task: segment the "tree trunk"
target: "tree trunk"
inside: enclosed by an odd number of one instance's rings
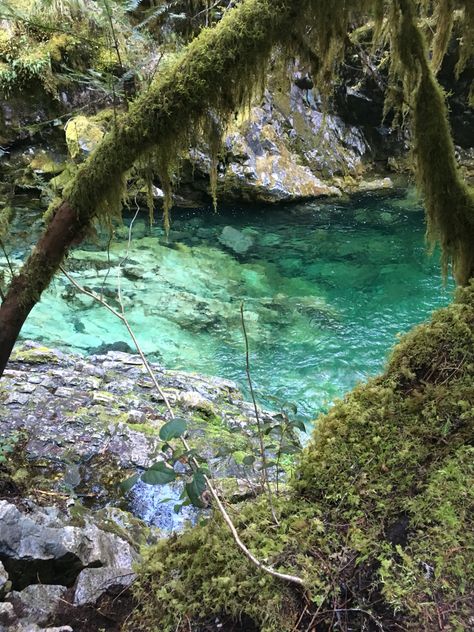
[[[13,279],[0,310],[0,374],[2,374],[23,324],[44,290],[49,284],[54,274],[75,237],[81,234],[84,226],[79,217],[67,202],[63,202],[26,263],[23,267],[20,274]],[[54,313],[50,316],[54,320]]]

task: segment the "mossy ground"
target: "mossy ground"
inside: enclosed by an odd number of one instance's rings
[[[304,453],[289,496],[278,499],[279,527],[274,526],[265,499],[241,504],[231,513],[243,540],[257,556],[276,567],[303,577],[308,588],[305,596],[255,570],[239,552],[218,515],[211,518],[208,523],[146,550],[135,591],[140,607],[130,624],[132,630],[187,630],[190,621],[205,621],[214,616],[248,617],[264,632],[306,629],[311,620],[317,630],[435,630],[468,630],[474,605],[474,476],[472,443],[474,420],[474,285],[458,291],[457,299],[451,306],[435,313],[430,323],[415,328],[397,344],[384,374],[358,387],[317,422],[312,441]]]

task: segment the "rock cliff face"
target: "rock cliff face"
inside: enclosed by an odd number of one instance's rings
[[[232,126],[225,139],[219,165],[218,182],[219,198],[225,201],[242,201],[256,203],[272,203],[305,200],[319,197],[338,196],[345,192],[357,191],[362,184],[362,175],[370,169],[372,153],[371,148],[362,132],[357,127],[346,124],[338,115],[329,113],[323,114],[311,91],[299,88],[296,82],[282,88],[274,85],[266,92],[261,102],[252,108],[248,116],[244,116]],[[184,176],[181,182],[183,189],[189,192],[192,188],[207,191],[207,175],[210,170],[210,159],[205,149],[191,151],[189,160],[192,165],[193,180]],[[385,188],[390,185],[388,180],[383,181],[379,179],[374,188]]]

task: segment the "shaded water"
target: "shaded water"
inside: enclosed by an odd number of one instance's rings
[[[423,213],[412,197],[389,198],[366,197],[350,204],[316,203],[269,209],[226,209],[217,214],[205,210],[175,212],[168,243],[160,227],[148,228],[145,211],[136,221],[128,259],[118,274],[118,265],[126,250],[126,230],[121,229],[122,239],[111,244],[109,255],[93,246],[72,252],[67,265],[79,281],[113,299],[119,274],[127,314],[146,352],[171,367],[233,378],[245,387],[245,357],[239,310],[241,301],[245,302],[245,319],[249,333],[253,377],[261,399],[268,402],[268,395],[296,403],[303,415],[312,416],[361,380],[380,371],[398,333],[425,319],[432,310],[450,302],[452,287],[442,288],[437,257],[426,256]],[[100,346],[129,340],[122,324],[93,301],[74,292],[67,280],[60,276],[33,312],[23,331],[23,336],[86,354]]]

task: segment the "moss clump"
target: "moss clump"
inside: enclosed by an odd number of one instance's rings
[[[128,630],[154,632],[181,629],[178,622],[190,619],[198,620],[227,614],[237,620],[245,616],[260,623],[262,630],[289,630],[298,610],[298,603],[291,591],[268,576],[259,575],[228,538],[225,525],[216,515],[205,527],[196,528],[145,549],[136,587],[136,597],[141,605],[140,611],[129,624]],[[281,504],[280,511],[285,513],[287,533],[275,531],[264,501],[239,506],[239,512],[235,516],[236,525],[245,540],[252,541],[253,547],[262,554],[274,559],[281,555],[288,559],[290,554],[286,550],[291,533],[291,524],[296,530],[298,526],[288,514],[289,506]]]
[[[104,135],[104,130],[102,126],[85,116],[81,115],[73,118],[68,121],[65,127],[65,132],[66,142],[70,156],[75,161],[85,154],[92,152],[100,142]]]
[[[408,608],[417,620],[433,622],[436,609],[442,613],[442,621],[449,620],[450,630],[466,630],[467,614],[474,607],[474,563],[473,521],[474,511],[474,447],[464,445],[448,459],[430,477],[425,491],[409,503],[413,535],[406,549],[398,548],[398,558],[387,560],[381,570],[386,598],[398,608]],[[453,612],[453,605],[459,602],[458,606]]]
[[[349,629],[371,629],[377,619],[388,630],[396,623],[406,630],[430,629],[441,608],[445,630],[467,630],[474,592],[474,542],[472,443],[474,432],[474,284],[459,291],[455,303],[435,313],[431,322],[415,328],[397,344],[384,374],[358,387],[319,421],[294,479],[291,497],[278,500],[279,528],[271,522],[265,499],[240,505],[233,518],[244,541],[257,556],[278,568],[303,577],[307,587],[307,612],[322,629],[330,629],[336,607]],[[180,620],[203,619],[213,616],[250,617],[262,631],[291,631],[304,607],[290,587],[256,571],[239,553],[219,517],[214,517],[206,524],[148,550],[135,589],[143,606],[131,629],[180,630]],[[302,630],[309,624],[303,617]]]

